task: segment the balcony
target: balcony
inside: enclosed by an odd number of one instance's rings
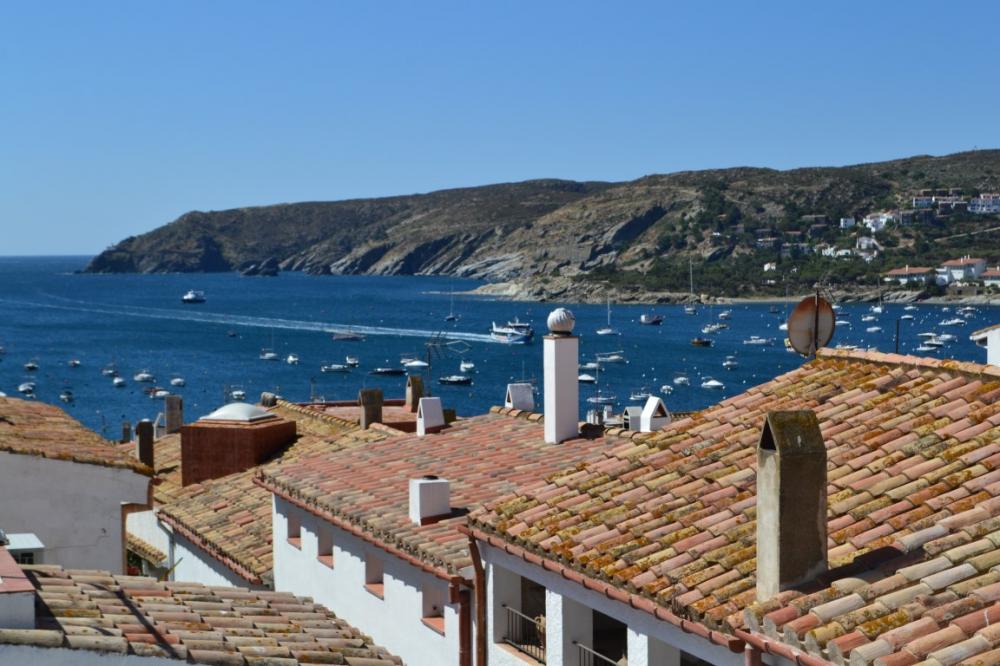
[[[612,659],[580,643],[574,642],[578,652],[578,662],[580,666],[619,666],[623,662]]]
[[[544,616],[532,618],[509,606],[503,605],[506,621],[503,641],[518,651],[543,664],[545,663],[545,623]]]

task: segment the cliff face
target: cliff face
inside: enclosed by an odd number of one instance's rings
[[[908,206],[908,197],[916,188],[957,187],[975,191],[1000,187],[1000,151],[977,151],[941,157],[920,157],[840,168],[809,168],[786,171],[740,168],[656,175],[624,183],[610,183],[543,180],[439,191],[427,194],[347,201],[286,204],[212,212],[191,212],[147,234],[128,238],[92,259],[87,272],[183,272],[236,270],[268,261],[277,262],[283,270],[299,270],[317,274],[448,274],[499,281],[542,275],[575,276],[603,267],[639,271],[649,262],[681,252],[720,256],[751,250],[732,243],[720,249],[710,237],[742,225],[746,230],[811,214],[823,214],[832,219],[891,206]]]

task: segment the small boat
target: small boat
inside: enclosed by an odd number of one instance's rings
[[[260,351],[259,358],[260,360],[271,361],[275,361],[279,360],[278,354],[271,349],[267,348],[262,348]]]
[[[917,347],[916,346],[916,351],[925,352],[932,352],[937,351],[937,347],[931,346],[923,344]]]
[[[680,386],[686,386],[690,385],[690,380],[687,376],[682,374],[677,376],[673,379],[673,384]]]
[[[335,331],[331,337],[333,341],[345,341],[352,342],[350,341],[358,342],[363,341],[367,338],[362,334],[358,333],[350,329],[340,331]]]
[[[871,312],[879,314],[883,312],[883,307],[880,303],[879,305],[874,305],[869,308]]]
[[[504,344],[528,344],[532,341],[534,333],[531,323],[521,322],[516,318],[512,321],[508,321],[505,326],[500,326],[493,322],[491,326],[490,334],[493,339]]]
[[[627,362],[622,351],[616,351],[614,352],[596,353],[596,358],[599,363],[622,363]]]
[[[844,326],[851,327],[851,322],[847,320],[843,319],[836,319],[835,321],[835,325],[838,326]]]
[[[724,310],[718,314],[718,319],[723,320],[727,320],[731,318],[732,312],[731,310]]]
[[[246,399],[246,394],[244,390],[240,389],[232,389],[229,394],[230,398],[235,401],[242,401]]]
[[[878,318],[875,315],[869,314],[861,317],[861,321],[867,322],[870,321],[874,321]]]
[[[445,317],[445,321],[450,322],[455,322],[459,320],[459,316],[455,314],[454,309],[454,293],[453,288],[449,288],[450,296],[450,303],[449,314]]]
[[[604,336],[611,335],[619,335],[619,332],[611,326],[611,313],[610,296],[607,301],[607,326],[597,329],[596,334]]]
[[[289,365],[298,365],[300,360],[297,354],[291,353],[286,357],[286,363]]]
[[[743,344],[748,345],[763,346],[768,345],[772,345],[774,341],[772,338],[765,338],[757,335],[753,335],[748,339],[743,340]]]
[[[197,304],[206,302],[205,296],[203,291],[195,290],[190,290],[184,294],[181,299],[184,304]]]
[[[77,359],[71,359],[68,363],[69,367],[75,368],[80,366],[81,362]]]
[[[787,322],[783,322],[783,323],[778,326],[780,327],[778,327],[780,331],[786,331],[788,330],[788,326]]]
[[[469,372],[474,370],[476,366],[474,362],[462,360],[460,363],[460,371],[463,373]]]
[[[784,346],[786,351],[792,353],[797,353],[797,352],[792,345],[790,340],[786,337],[783,342],[784,342]]]
[[[118,376],[118,372],[116,366],[113,364],[109,364],[102,369],[101,372],[102,375],[110,377],[114,377]]]
[[[585,400],[591,404],[595,404],[606,405],[615,403],[617,400],[616,396],[609,394],[604,394],[599,391],[595,395],[589,397]]]
[[[36,384],[33,382],[24,382],[19,384],[17,388],[18,392],[25,395],[31,395],[35,392]]]
[[[472,378],[466,375],[448,375],[438,378],[438,383],[445,385],[471,385],[472,381]]]
[[[945,344],[945,342],[936,337],[924,340],[923,345],[925,346],[929,346],[937,348],[943,347]]]
[[[640,324],[657,326],[661,325],[664,319],[664,315],[650,313],[648,314],[642,314],[640,317]]]
[[[178,387],[183,387],[186,383],[183,377],[175,376],[170,381],[171,386]]]
[[[871,333],[881,332],[882,328],[879,326],[868,326],[870,327],[866,327],[866,332]]]
[[[326,373],[345,373],[350,372],[351,369],[350,366],[341,364],[328,364],[320,366],[321,372]]]
[[[113,386],[117,388],[123,388],[126,384],[126,380],[119,376],[114,376],[112,380]]]
[[[942,321],[938,324],[941,326],[960,326],[966,324],[965,320],[958,318],[951,318]]]
[[[25,363],[23,367],[27,371],[37,371],[39,367],[38,362],[33,359]]]
[[[359,361],[358,357],[352,356],[345,356],[345,364],[349,367],[359,367]]]
[[[147,370],[142,370],[134,375],[133,380],[137,382],[141,382],[150,383],[155,381],[155,378],[153,374]]]
[[[947,333],[943,333],[935,337],[937,339],[944,342],[952,342],[956,340],[957,336]]]
[[[149,394],[151,399],[164,399],[170,395],[169,391],[165,389],[161,388],[157,388]]]
[[[665,384],[660,386],[660,392],[666,394],[672,394],[673,390],[673,386],[672,386],[668,384]]]
[[[724,388],[724,384],[721,382],[712,378],[703,378],[703,380],[701,383],[701,387],[705,389],[720,389]]]
[[[727,356],[725,360],[722,364],[723,367],[728,370],[732,370],[734,368],[739,366],[739,362],[735,358],[734,356]]]
[[[777,314],[781,311],[779,309],[776,305],[773,305],[769,306],[769,313],[773,314]]]
[[[692,315],[696,314],[697,311],[695,307],[690,305],[686,305],[688,306],[684,306],[683,310],[686,315]]]
[[[905,314],[900,316],[900,320],[913,320],[914,316],[909,314]]]
[[[231,338],[233,338],[237,337],[237,333],[233,330],[229,330],[228,332],[227,330],[227,336]]]
[[[721,330],[728,327],[727,325],[719,323],[710,323],[701,328],[701,332],[704,334],[712,334],[716,333]]]
[[[410,369],[416,370],[423,369],[429,367],[429,365],[427,362],[417,359],[410,359],[403,363],[405,368]]]
[[[600,365],[596,361],[587,362],[579,365],[579,370],[600,370]]]
[[[637,391],[630,392],[629,399],[631,401],[645,401],[651,396],[651,392],[647,389],[644,388]]]
[[[937,334],[932,332],[922,332],[917,334],[918,337],[925,338],[933,338],[937,336]]]
[[[592,375],[584,373],[578,374],[578,382],[592,384],[597,382],[596,378]]]
[[[389,376],[401,376],[406,374],[406,370],[402,368],[386,367],[378,367],[369,372],[370,375]]]
[[[906,311],[914,311],[918,309],[917,306],[911,304],[904,307],[905,312]]]
[[[690,344],[697,347],[711,347],[713,344],[712,340],[705,338],[699,337],[695,337],[690,340]]]

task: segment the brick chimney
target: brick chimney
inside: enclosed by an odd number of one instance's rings
[[[548,315],[547,323],[550,333],[544,337],[543,344],[544,404],[544,434],[546,443],[557,443],[577,437],[579,433],[579,412],[578,359],[579,339],[572,334],[576,319],[571,312],[564,308],[557,308]]]
[[[812,579],[827,569],[827,454],[815,413],[809,410],[772,412],[767,415],[757,449],[757,573],[756,590],[758,600],[763,601],[788,588]]]
[[[136,452],[136,456],[141,463],[151,468],[154,468],[154,424],[146,418],[136,424],[136,433],[137,437]]]
[[[360,424],[362,429],[368,429],[373,423],[382,423],[383,419],[382,411],[383,405],[383,393],[381,389],[375,388],[364,388],[359,391],[358,402],[361,409],[361,413]]]
[[[175,395],[166,396],[165,403],[165,430],[167,434],[178,432],[183,425],[183,400],[181,396]]]

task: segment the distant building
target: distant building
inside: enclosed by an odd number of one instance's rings
[[[816,237],[821,236],[827,231],[828,225],[819,223],[810,225],[808,229],[808,235],[811,237]]]
[[[756,247],[764,249],[772,249],[776,247],[779,243],[779,239],[775,237],[766,237],[762,238],[758,238],[756,241]]]
[[[843,230],[854,228],[856,226],[856,222],[854,217],[842,217],[839,221],[839,228]]]
[[[989,286],[1000,287],[1000,266],[998,266],[993,268],[985,270],[980,276],[985,286]]]
[[[771,272],[777,270],[777,262],[768,262],[764,264],[763,269],[764,272]]]
[[[813,224],[819,224],[825,226],[828,222],[828,217],[823,214],[812,214],[808,215],[801,216],[801,221],[806,224],[812,225]]]
[[[902,285],[915,284],[926,284],[933,281],[935,277],[935,269],[928,267],[918,267],[904,266],[906,267],[893,269],[885,273],[884,282],[897,282]]]
[[[879,249],[879,246],[877,242],[874,238],[867,236],[859,236],[856,241],[856,249],[861,250],[868,250]]]
[[[969,201],[968,207],[968,211],[975,214],[1000,214],[1000,193],[985,193]]]
[[[929,208],[933,207],[934,201],[933,196],[921,195],[923,196],[916,196],[912,198],[912,207],[915,208],[922,209]]]
[[[944,262],[940,267],[947,275],[949,283],[960,281],[975,280],[986,270],[986,260],[981,258],[974,258],[966,256],[961,258]]]
[[[969,202],[960,196],[950,196],[938,196],[934,198],[937,205],[939,214],[944,213],[961,211],[967,209]]]
[[[862,224],[874,233],[881,231],[889,224],[896,221],[895,214],[888,212],[877,212],[866,215]]]
[[[932,221],[934,212],[930,209],[924,208],[922,209],[913,209],[901,210],[899,214],[899,220],[901,225],[908,225],[916,223],[926,223]]]

